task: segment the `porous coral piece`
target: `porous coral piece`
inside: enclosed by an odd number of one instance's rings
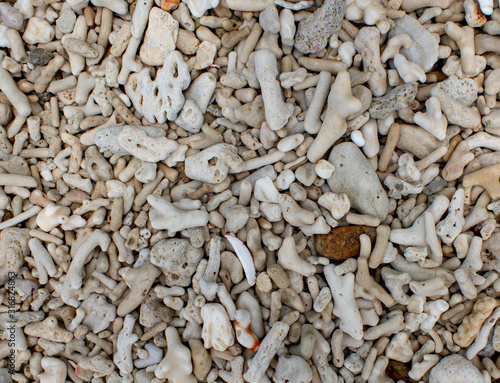
[[[154,138],[158,138],[165,137],[166,133],[163,129],[157,127],[133,125],[109,125],[97,129],[95,133],[94,140],[99,149],[103,152],[108,150],[115,154],[124,155],[129,155],[131,154],[120,145],[118,143],[118,137],[122,131],[124,129],[128,127],[144,131],[147,137]]]
[[[278,264],[287,270],[291,270],[301,275],[308,276],[313,275],[316,271],[315,266],[303,259],[298,255],[295,243],[293,237],[286,237],[283,241],[282,245],[278,252]]]
[[[458,354],[453,354],[442,359],[439,363],[434,366],[430,372],[429,379],[429,383],[444,383],[448,382],[463,383],[483,383],[484,381],[481,373],[473,363]]]
[[[381,274],[384,280],[386,286],[390,292],[392,296],[397,303],[408,305],[410,300],[410,298],[405,292],[403,287],[411,282],[411,276],[407,273],[400,273],[388,267],[383,267]]]
[[[23,16],[21,12],[17,9],[8,3],[6,2],[0,4],[0,16],[4,23],[11,28],[18,30],[21,30],[23,23]]]
[[[307,225],[313,224],[315,219],[314,213],[308,210],[301,207],[291,196],[284,194],[280,194],[278,202],[282,213],[285,220],[294,226],[298,226]]]
[[[477,107],[467,107],[450,97],[442,88],[434,87],[431,91],[431,95],[439,99],[442,111],[447,116],[448,123],[452,124],[456,124],[462,127],[476,129],[481,125],[481,116]]]
[[[96,247],[100,247],[102,251],[106,251],[108,248],[111,241],[109,235],[100,230],[85,229],[79,233],[79,235],[76,241],[73,245],[71,251],[72,260],[63,283],[61,294],[61,299],[67,304],[74,307],[78,307],[81,303],[75,298],[82,286],[84,275],[84,266],[89,260],[89,255]]]
[[[185,130],[192,133],[198,133],[203,125],[204,119],[203,114],[200,109],[197,103],[190,99],[186,99],[184,105],[175,122],[179,126]]]
[[[477,27],[481,27],[486,24],[488,20],[484,13],[481,10],[479,2],[474,0],[465,0],[464,3],[465,15],[465,19],[468,25],[473,28]]]
[[[295,38],[295,46],[301,53],[317,53],[326,47],[329,37],[340,30],[342,21],[345,13],[345,6],[343,0],[325,0],[320,8],[299,23]]]
[[[236,311],[234,317],[235,321],[234,326],[236,334],[237,341],[243,346],[253,351],[257,350],[261,343],[254,333],[250,330],[251,318],[250,314],[247,310],[241,309]]]
[[[35,16],[30,18],[23,35],[23,40],[27,43],[33,44],[42,43],[46,43],[51,42],[55,35],[54,29],[47,21]]]
[[[59,326],[57,318],[54,316],[48,316],[46,319],[40,322],[30,323],[24,327],[24,332],[26,335],[33,336],[49,340],[54,342],[65,343],[70,342],[73,338],[73,333],[64,329]]]
[[[38,376],[40,383],[63,383],[66,381],[67,373],[67,368],[66,363],[62,360],[58,358],[52,357],[43,357],[41,360],[41,367],[46,371]]]
[[[403,55],[399,53],[395,55],[393,62],[396,69],[398,73],[400,78],[406,83],[415,82],[419,81],[424,84],[426,77],[425,72],[416,64],[412,62],[407,60]]]
[[[445,244],[451,244],[461,232],[465,221],[463,214],[465,195],[464,189],[458,189],[454,194],[451,201],[448,209],[448,213],[447,217],[436,225],[436,233],[441,239]]]
[[[480,330],[483,323],[491,314],[498,305],[499,304],[493,297],[486,297],[478,300],[473,306],[472,313],[464,318],[453,337],[454,342],[461,347],[468,347],[474,340]]]
[[[352,94],[349,72],[345,71],[338,74],[330,89],[327,104],[327,110],[320,129],[315,139],[307,151],[307,157],[311,163],[316,163],[329,150],[332,145],[343,136],[347,129],[347,123],[346,119],[354,115],[359,112],[362,106],[361,101]]]
[[[117,140],[120,147],[142,161],[153,162],[158,162],[164,160],[179,147],[178,143],[165,137],[154,138],[147,135],[145,131],[132,126],[126,126],[119,134]]]
[[[196,154],[187,157],[185,161],[185,175],[192,179],[210,183],[218,184],[225,180],[230,169],[236,172],[240,172],[243,167],[243,161],[238,154],[235,146],[227,144],[216,144]]]
[[[425,102],[426,109],[426,113],[418,112],[414,115],[414,122],[430,133],[439,140],[445,139],[446,137],[448,122],[445,116],[443,116],[439,99],[435,97],[431,97]]]
[[[483,242],[481,253],[481,257],[483,264],[483,270],[496,270],[500,268],[500,232],[496,232],[491,235],[491,237]]]
[[[29,239],[29,229],[15,228],[5,228],[0,233],[0,247],[2,250],[2,255],[0,258],[0,285],[4,285],[9,278],[9,275],[17,274],[25,262],[25,258],[31,253],[28,245]]]
[[[244,375],[245,380],[251,383],[258,383],[264,375],[272,359],[281,346],[281,343],[287,335],[290,327],[287,323],[277,321],[273,325],[271,329],[263,340],[256,354],[248,363],[249,368]]]
[[[385,355],[392,360],[395,360],[403,363],[407,363],[412,360],[414,353],[412,346],[407,333],[406,332],[402,332],[397,334],[392,338],[385,351]]]
[[[467,256],[460,267],[454,271],[454,275],[463,295],[469,299],[474,299],[477,295],[476,285],[480,285],[485,282],[485,278],[476,273],[482,268],[481,254],[482,242],[482,237],[474,236],[471,241],[467,252]]]
[[[470,106],[476,101],[478,93],[478,86],[477,82],[472,79],[468,78],[459,78],[455,75],[451,75],[445,80],[437,84],[436,86],[442,89],[453,99],[461,103],[466,106]]]
[[[113,357],[113,361],[120,371],[120,374],[124,377],[131,373],[134,367],[132,357],[132,347],[135,342],[139,339],[139,336],[133,332],[134,327],[136,320],[132,315],[127,315],[124,319],[122,328],[118,335],[116,350],[116,352]]]
[[[185,100],[182,91],[188,87],[191,81],[188,65],[184,61],[180,52],[173,51],[166,54],[162,69],[157,71],[155,80],[151,80],[149,68],[144,69],[138,73],[134,73],[130,75],[125,86],[125,92],[130,98],[137,111],[142,115],[151,123],[164,123],[168,120],[171,121],[175,120],[183,105]]]
[[[398,86],[382,97],[373,98],[369,109],[370,117],[377,119],[386,119],[391,113],[408,107],[410,103],[414,100],[417,93],[418,87],[416,83],[410,83]]]
[[[396,144],[398,148],[406,152],[408,152],[421,159],[425,157],[443,145],[443,141],[438,140],[428,132],[422,128],[415,125],[401,124],[397,124],[398,128],[400,131],[399,139]]]
[[[168,286],[178,286],[187,287],[191,282],[191,278],[194,273],[199,262],[203,256],[203,251],[194,247],[185,239],[170,239],[160,241],[151,249],[150,256],[151,262],[162,270],[165,276],[165,281]]]

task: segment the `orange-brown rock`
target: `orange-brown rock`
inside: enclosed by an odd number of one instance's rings
[[[349,258],[356,257],[359,255],[360,247],[359,235],[364,234],[369,236],[372,242],[376,239],[376,228],[368,226],[356,225],[351,226],[346,226],[333,228],[328,234],[316,235],[316,241],[315,239],[316,249],[319,254],[332,260],[341,262]]]

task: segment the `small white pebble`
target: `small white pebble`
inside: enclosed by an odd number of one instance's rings
[[[357,130],[356,130],[351,133],[351,139],[358,147],[362,147],[365,145],[365,141],[361,131]]]
[[[317,162],[315,168],[316,174],[321,178],[326,179],[330,178],[332,174],[335,169],[334,165],[327,161],[322,159]]]

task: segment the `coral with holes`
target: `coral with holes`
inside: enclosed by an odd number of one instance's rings
[[[243,167],[243,160],[239,156],[235,147],[228,144],[216,144],[200,152],[186,158],[185,163],[185,173],[189,178],[209,183],[218,184],[225,180],[230,169],[236,172],[240,172]]]
[[[182,92],[189,86],[191,79],[188,66],[184,61],[181,53],[177,51],[172,51],[165,56],[165,60],[162,68],[156,74],[156,78],[152,81],[149,67],[139,72],[130,75],[125,87],[126,94],[131,100],[137,111],[142,115],[151,123],[165,123],[167,120],[172,121],[176,119],[178,114],[184,105],[185,98]]]
[[[169,239],[158,242],[152,249],[150,253],[150,260],[152,264],[160,268],[163,272],[165,276],[165,284],[168,286],[176,286],[187,287],[191,282],[191,278],[203,256],[203,250],[195,248],[185,239]]]
[[[115,154],[124,155],[130,155],[131,153],[118,144],[118,137],[125,128],[129,127],[143,131],[148,137],[155,138],[161,138],[166,136],[166,131],[158,127],[134,125],[109,125],[97,129],[95,136],[95,143],[101,152],[109,151]]]
[[[500,232],[495,232],[491,237],[483,242],[481,254],[481,259],[483,263],[483,270],[498,270],[500,267]]]
[[[392,112],[406,108],[414,99],[417,93],[418,88],[415,83],[409,83],[402,85],[395,88],[383,97],[373,98],[369,110],[370,117],[377,119],[383,119],[389,116]]]
[[[345,11],[345,3],[341,0],[325,0],[322,6],[313,13],[299,23],[298,29],[295,39],[295,46],[301,53],[317,53],[326,47],[329,37],[340,30]]]
[[[445,80],[437,84],[436,86],[442,89],[453,99],[457,101],[466,106],[470,106],[476,101],[478,94],[479,88],[477,83],[474,79],[468,78],[459,78],[453,75],[451,75]]]
[[[453,354],[444,358],[436,365],[431,369],[429,376],[429,383],[481,383],[486,381],[482,376],[478,368],[470,361],[458,354]]]

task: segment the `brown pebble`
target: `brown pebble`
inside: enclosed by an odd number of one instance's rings
[[[321,255],[335,261],[343,261],[349,258],[358,256],[360,251],[360,244],[359,237],[361,234],[365,234],[369,236],[372,242],[376,239],[376,228],[368,226],[358,225],[353,225],[334,228],[327,234],[320,235],[316,235],[316,249],[320,255]]]
[[[389,360],[388,366],[387,367],[385,371],[386,375],[392,379],[396,382],[400,380],[407,382],[409,381],[409,378],[408,373],[410,369],[407,365],[401,362],[393,360]]]

